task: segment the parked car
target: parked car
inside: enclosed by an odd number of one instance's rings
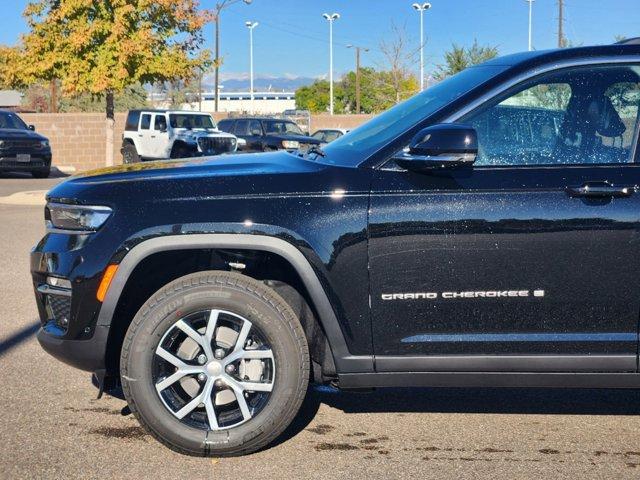
[[[237,140],[235,136],[219,131],[211,115],[206,113],[187,111],[159,110],[131,110],[128,114],[123,139],[121,152],[123,156],[123,163],[127,164],[152,159],[170,159],[216,155],[237,151]]]
[[[30,172],[34,178],[47,178],[50,174],[52,155],[50,144],[47,138],[35,132],[35,126],[27,125],[15,112],[0,110],[0,172],[15,171],[21,171]]]
[[[280,150],[299,150],[306,151],[311,145],[319,145],[320,141],[304,134],[298,125],[293,121],[284,119],[256,117],[252,118],[242,117],[221,120],[218,125],[221,130],[233,134],[246,141],[245,151],[258,152]]]
[[[175,451],[197,455],[237,455],[255,451],[273,442],[291,423],[304,399],[309,381],[332,384],[342,389],[385,387],[640,387],[638,317],[640,306],[640,177],[639,159],[640,45],[628,44],[530,52],[503,57],[462,71],[380,115],[320,150],[229,156],[214,160],[153,163],[136,171],[97,171],[71,178],[49,192],[45,216],[49,231],[31,252],[31,269],[41,324],[38,339],[45,350],[73,366],[95,373],[100,389],[111,391],[121,384],[130,409],[149,432]]]
[[[333,141],[348,133],[349,130],[337,128],[333,129],[328,128],[326,129],[320,129],[313,133],[311,137],[318,139],[321,143],[322,146]]]

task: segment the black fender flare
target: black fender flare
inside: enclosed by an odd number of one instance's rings
[[[128,279],[138,264],[147,257],[158,252],[189,249],[241,249],[266,251],[280,256],[290,263],[304,283],[318,314],[331,348],[338,373],[373,372],[373,355],[354,356],[350,354],[341,328],[333,308],[320,282],[311,265],[302,252],[290,243],[279,238],[261,235],[237,234],[190,234],[162,236],[143,241],[131,249],[121,261],[104,300],[97,319],[97,326],[109,328],[120,297]]]

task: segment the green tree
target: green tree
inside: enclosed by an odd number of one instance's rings
[[[190,77],[205,61],[207,52],[198,50],[202,40],[202,28],[210,18],[209,12],[199,10],[199,0],[31,0],[24,13],[31,32],[23,37],[22,76],[24,81],[60,79],[63,91],[68,95],[89,94],[101,96],[105,99],[107,132],[106,153],[106,165],[113,165],[113,153],[115,93],[122,92],[130,85]]]
[[[74,96],[66,96],[61,99],[60,106],[60,111],[65,112],[100,112],[104,107],[104,95],[85,93],[81,93]],[[146,108],[149,106],[147,92],[141,84],[127,86],[123,91],[114,94],[114,111],[125,111],[133,109]]]
[[[313,113],[326,113],[329,108],[329,100],[330,86],[328,80],[315,80],[312,84],[298,88],[295,93],[296,108],[307,110]],[[344,93],[340,82],[334,83],[334,109],[335,113],[344,113],[344,102],[343,104]]]
[[[458,73],[471,66],[479,64],[496,57],[498,54],[498,48],[495,46],[480,46],[476,39],[471,47],[461,47],[453,43],[451,50],[445,52],[445,63],[438,66],[435,75],[436,79],[441,80],[447,77]]]

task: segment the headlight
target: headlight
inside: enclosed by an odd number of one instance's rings
[[[298,149],[300,145],[301,144],[297,141],[284,140],[282,143],[283,148],[288,149]]]
[[[104,224],[113,211],[109,207],[99,206],[70,205],[49,203],[45,208],[45,220],[47,228],[51,228],[67,230],[92,232],[97,230]]]
[[[4,140],[0,140],[0,148],[3,148],[5,146],[5,142]]]
[[[41,140],[40,143],[41,148],[49,148],[50,145],[48,140]]]

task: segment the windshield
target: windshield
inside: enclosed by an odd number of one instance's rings
[[[324,149],[328,156],[323,161],[345,165],[356,166],[364,161],[371,155],[403,134],[457,98],[483,83],[509,67],[492,65],[469,68],[431,87],[409,99],[395,106],[327,145]]]
[[[265,130],[267,135],[280,135],[285,134],[300,135],[304,135],[302,131],[298,126],[298,125],[292,122],[282,121],[269,121],[264,123]]]
[[[210,115],[198,114],[169,114],[170,124],[172,128],[201,129],[215,129],[215,124],[212,117]]]
[[[10,112],[0,112],[0,129],[28,129],[27,125],[14,113]]]

